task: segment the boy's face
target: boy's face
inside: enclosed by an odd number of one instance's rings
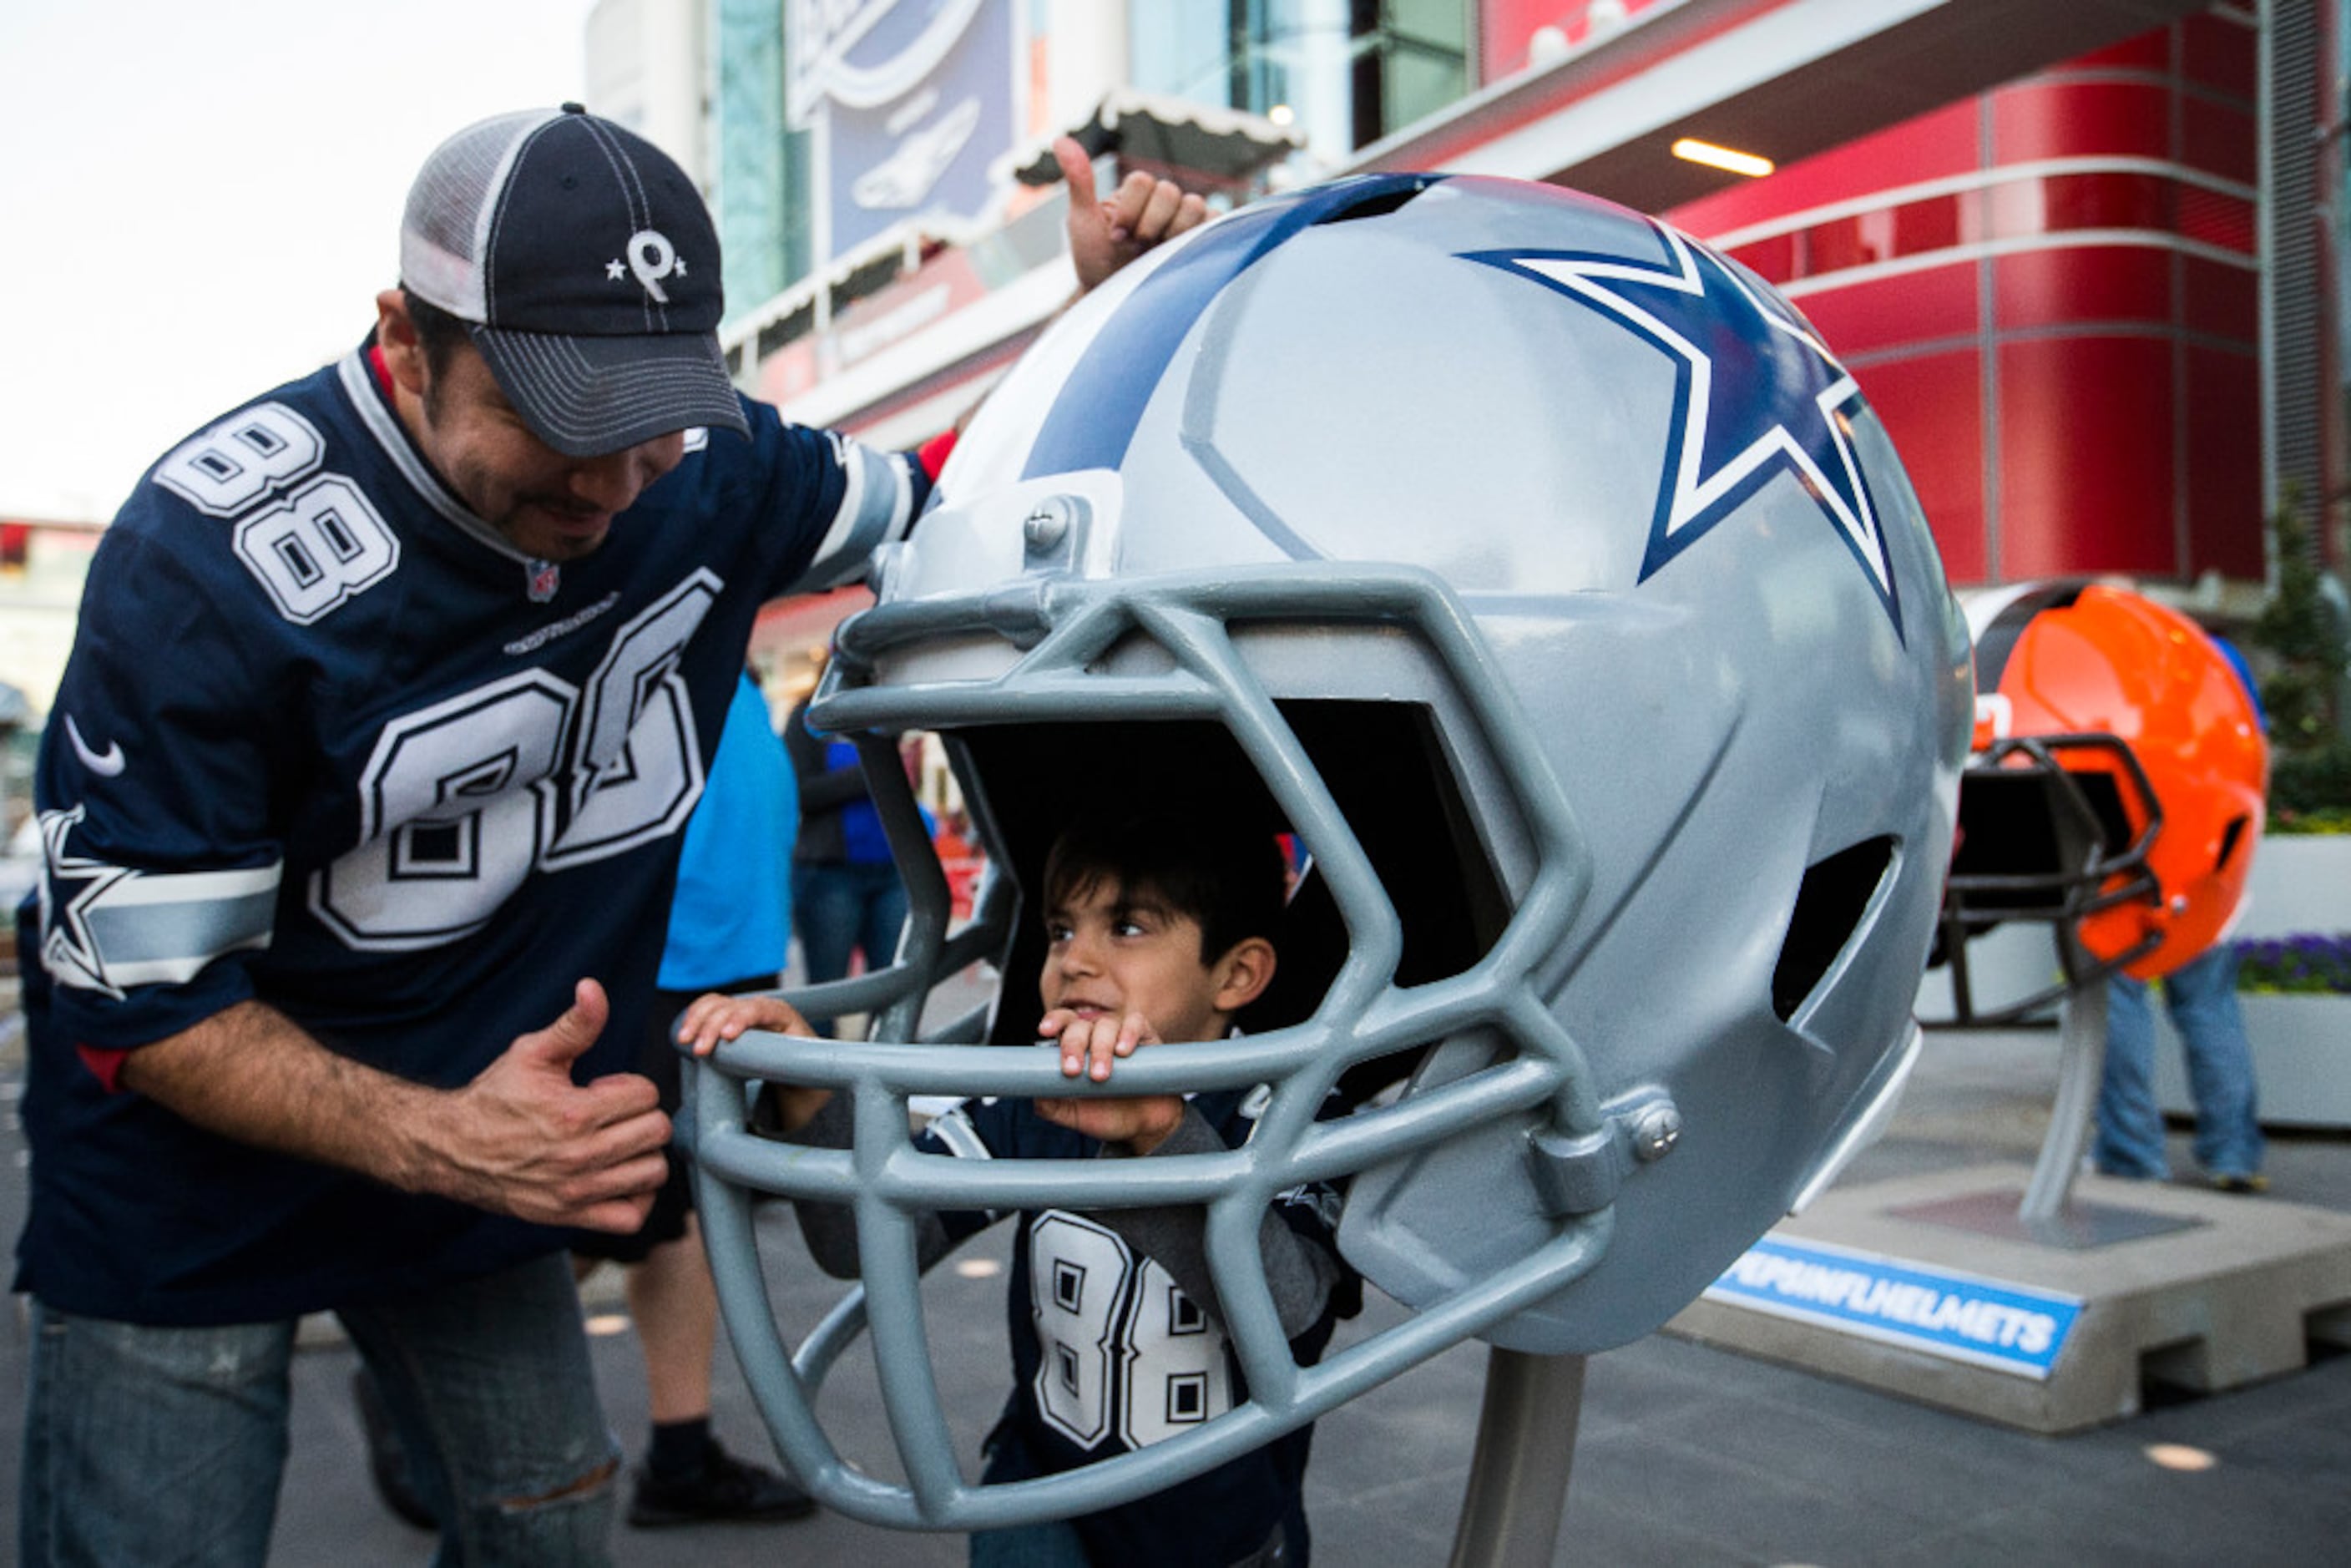
[[[1140,1012],[1162,1041],[1187,1041],[1222,1038],[1231,1019],[1218,1006],[1222,978],[1215,966],[1202,959],[1202,931],[1197,920],[1169,909],[1148,887],[1131,890],[1106,874],[1071,890],[1047,913],[1048,952],[1040,983],[1045,1009],[1070,1009],[1081,1014]]]

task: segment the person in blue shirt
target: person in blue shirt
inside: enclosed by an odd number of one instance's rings
[[[812,690],[791,709],[784,726],[784,741],[799,780],[802,823],[793,849],[793,910],[807,979],[815,984],[847,977],[860,953],[869,972],[893,961],[908,914],[908,898],[866,784],[856,748],[848,739],[819,736],[806,723]]]
[[[772,988],[785,967],[790,925],[790,855],[798,812],[795,778],[759,688],[747,672],[736,689],[704,794],[683,835],[679,872],[641,1070],[659,1086],[664,1112],[675,1116],[681,1099],[681,1056],[672,1029],[680,1012],[701,993]],[[728,1453],[710,1432],[712,1361],[718,1324],[716,1298],[692,1204],[691,1161],[674,1142],[666,1152],[670,1170],[644,1227],[632,1239],[585,1232],[572,1243],[575,1258],[608,1258],[624,1265],[627,1296],[646,1365],[652,1428],[643,1463],[636,1473],[626,1518],[639,1529],[723,1519],[774,1520],[807,1517],[814,1503],[784,1476]]]

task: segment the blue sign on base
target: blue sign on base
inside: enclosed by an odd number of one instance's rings
[[[1704,1293],[1705,1299],[1807,1322],[2036,1380],[2047,1380],[2083,1308],[2081,1299],[1957,1274],[1828,1244],[1767,1236],[1740,1258]]]

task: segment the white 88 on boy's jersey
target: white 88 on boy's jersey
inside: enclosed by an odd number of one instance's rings
[[[1031,1311],[1040,1354],[1032,1388],[1039,1412],[1049,1424],[1081,1448],[1097,1448],[1113,1430],[1125,1448],[1141,1448],[1196,1427],[1232,1406],[1225,1335],[1155,1260],[1140,1260],[1116,1232],[1081,1216],[1050,1209],[1038,1216],[1029,1236]]]

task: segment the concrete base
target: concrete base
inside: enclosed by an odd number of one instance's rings
[[[1982,1205],[1988,1193],[2018,1194],[2031,1172],[2023,1166],[1992,1165],[1833,1190],[1773,1233],[2082,1299],[2083,1312],[2048,1378],[2040,1381],[1709,1299],[1695,1302],[1666,1325],[1667,1333],[1849,1381],[1985,1420],[2045,1434],[2068,1432],[2137,1415],[2145,1381],[2206,1394],[2296,1371],[2307,1364],[2310,1341],[2351,1348],[2351,1216],[2331,1210],[2084,1174],[2074,1189],[2073,1204],[2143,1213],[2174,1228],[2090,1247],[2053,1245],[1918,1217]]]

